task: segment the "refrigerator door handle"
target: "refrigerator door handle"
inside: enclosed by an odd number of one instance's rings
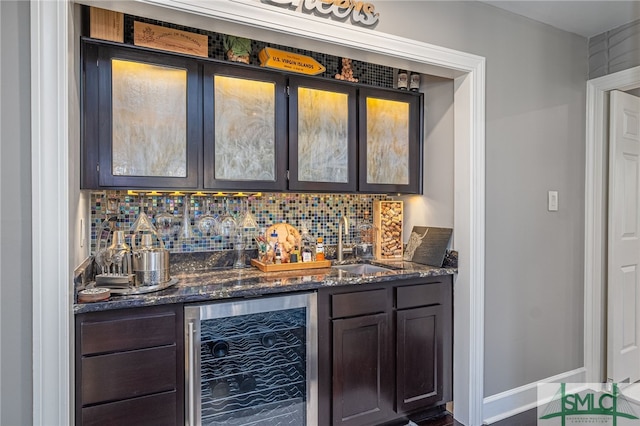
[[[196,358],[193,337],[195,332],[194,321],[192,320],[188,322],[187,342],[188,354],[187,385],[186,387],[187,391],[187,408],[188,412],[187,421],[188,426],[196,426],[196,413],[195,390]]]

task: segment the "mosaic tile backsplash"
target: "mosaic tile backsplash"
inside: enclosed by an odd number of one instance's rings
[[[233,237],[202,232],[201,219],[208,213],[220,220],[228,214],[238,222],[248,210],[256,220],[258,230],[282,222],[289,223],[300,231],[304,222],[308,224],[311,235],[315,237],[323,237],[326,245],[337,245],[337,228],[340,217],[347,216],[349,223],[349,234],[345,240],[348,244],[354,241],[355,231],[365,216],[372,217],[373,201],[390,199],[387,195],[355,194],[321,194],[265,193],[247,196],[218,196],[213,194],[145,193],[136,194],[124,191],[91,192],[91,254],[95,253],[101,227],[104,221],[110,219],[118,230],[123,230],[127,234],[132,232],[132,227],[142,208],[158,231],[167,249],[173,253],[222,251],[233,249]],[[185,198],[188,203],[189,220],[187,229],[183,220]],[[255,241],[248,237],[246,249],[256,249]],[[185,229],[191,230],[191,237],[183,237]]]

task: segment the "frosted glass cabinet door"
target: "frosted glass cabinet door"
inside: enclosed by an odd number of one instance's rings
[[[186,167],[187,107],[187,70],[183,68],[176,68],[113,58],[111,62],[112,84],[112,175],[125,176],[185,177],[187,173]]]
[[[86,43],[83,50],[85,71],[84,90],[85,119],[84,140],[86,166],[96,166],[98,187],[142,187],[159,188],[196,187],[198,182],[197,171],[197,160],[200,136],[197,100],[198,81],[197,64],[193,61],[180,57],[130,48]],[[93,163],[87,156],[95,155],[94,149],[98,156]],[[97,141],[99,147],[92,146]]]
[[[367,192],[404,193],[422,193],[422,111],[422,96],[408,92],[371,88],[362,88],[359,93],[359,190]]]
[[[260,190],[286,190],[286,91],[285,76],[267,71],[220,65],[206,64],[204,72],[204,186],[209,189]]]
[[[290,190],[319,191],[333,191],[350,192],[356,190],[356,136],[357,132],[356,115],[356,86],[317,79],[300,77],[289,77],[289,165],[290,169],[289,186]]]

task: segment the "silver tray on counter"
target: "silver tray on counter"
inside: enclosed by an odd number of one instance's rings
[[[158,291],[163,290],[170,287],[174,285],[178,282],[177,278],[173,278],[168,281],[154,285],[135,286],[123,287],[116,286],[112,287],[105,285],[95,286],[98,287],[109,288],[111,293],[117,295],[133,295],[149,293]]]

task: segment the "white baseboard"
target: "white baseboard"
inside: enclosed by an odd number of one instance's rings
[[[537,387],[538,383],[583,383],[586,379],[586,368],[582,367],[581,368],[566,372],[541,380],[541,381],[528,384],[484,398],[483,403],[483,424],[488,425],[523,412],[537,407]]]

